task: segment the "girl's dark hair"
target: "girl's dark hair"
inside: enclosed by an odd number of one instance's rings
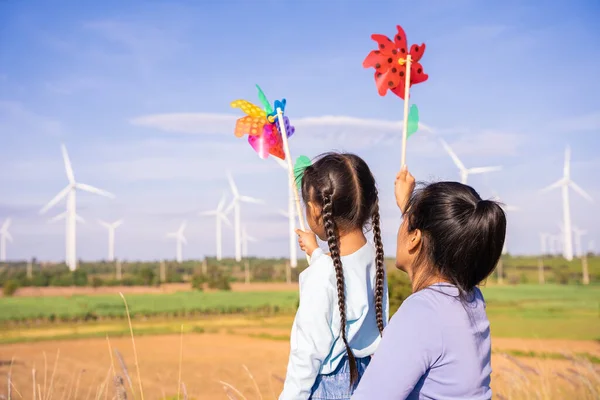
[[[344,277],[339,247],[339,232],[355,229],[361,229],[370,222],[373,230],[376,250],[376,270],[375,301],[376,319],[379,331],[383,332],[384,327],[383,312],[384,282],[385,278],[384,255],[381,235],[378,196],[375,179],[366,163],[359,157],[353,154],[327,153],[322,155],[310,166],[305,169],[302,179],[302,196],[305,203],[309,202],[322,209],[322,217],[331,256],[335,270],[337,282],[338,304],[341,320],[341,336],[345,346],[350,365],[351,385],[355,384],[358,379],[356,360],[348,343],[346,335],[346,307]]]
[[[422,237],[422,249],[416,263],[431,269],[430,273],[420,275],[425,276],[437,275],[447,280],[459,289],[460,297],[464,299],[475,287],[492,273],[498,263],[504,244],[506,229],[506,218],[504,212],[498,203],[490,200],[482,200],[478,193],[469,186],[455,182],[440,182],[428,185],[415,191],[408,203],[405,218],[409,232],[420,229]],[[415,291],[420,290],[425,282],[416,282]]]

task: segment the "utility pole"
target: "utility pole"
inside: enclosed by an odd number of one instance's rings
[[[245,283],[248,284],[250,283],[250,271],[249,260],[246,259],[245,262]]]
[[[27,277],[30,281],[32,279],[33,275],[33,270],[32,272],[33,266],[33,261],[34,260],[30,259],[27,264]]]
[[[501,257],[498,262],[497,266],[497,270],[498,284],[501,285],[503,284],[503,262],[502,257]]]
[[[122,266],[121,261],[120,259],[116,259],[115,263],[116,271],[116,278],[118,281],[122,281]]]
[[[162,260],[160,262],[160,274],[159,278],[161,283],[164,282],[166,282],[166,267],[165,262],[166,261]]]
[[[291,266],[289,261],[286,261],[286,282],[287,284],[291,284]]]
[[[539,284],[545,284],[544,267],[544,265],[543,256],[542,256],[538,258],[538,278]]]

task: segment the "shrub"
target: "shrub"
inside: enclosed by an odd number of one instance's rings
[[[93,288],[97,288],[102,286],[104,285],[104,281],[100,277],[94,276],[92,279],[91,284]]]
[[[390,306],[390,316],[395,313],[405,299],[412,294],[412,287],[410,281],[408,277],[404,272],[397,271],[388,274],[388,286]]]
[[[82,270],[79,269],[72,272],[72,276],[73,284],[76,286],[87,286],[88,284],[88,276],[86,272]]]
[[[155,278],[155,273],[153,269],[147,268],[143,268],[145,269],[140,270],[138,274],[138,275],[141,280],[143,285],[148,286],[152,286],[154,282]]]
[[[203,290],[204,283],[206,283],[206,277],[202,274],[196,274],[192,277],[191,281],[191,285],[193,289],[201,291]]]
[[[4,282],[3,288],[3,292],[4,296],[8,297],[13,296],[19,287],[19,285],[17,281],[13,280],[8,280]]]

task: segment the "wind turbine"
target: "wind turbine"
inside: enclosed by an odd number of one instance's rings
[[[288,212],[281,210],[279,212],[280,214],[288,218],[289,232],[290,268],[297,268],[297,246],[295,228],[296,230],[296,218],[295,201],[292,187],[289,184],[288,195]],[[271,157],[283,168],[287,171],[288,167],[287,163],[283,160],[276,157]]]
[[[121,219],[111,223],[100,220],[97,221],[108,230],[108,261],[113,263],[114,259],[115,234],[116,228],[120,226],[124,221]]]
[[[187,245],[187,240],[183,234],[185,229],[187,225],[187,221],[183,221],[179,228],[176,232],[167,233],[167,237],[176,238],[176,261],[181,264],[183,260],[182,253],[182,245],[185,244]]]
[[[465,166],[448,144],[447,142],[442,139],[439,139],[446,151],[450,156],[458,169],[461,177],[461,183],[466,185],[469,174],[480,174],[490,172],[498,171],[503,168],[500,166],[494,166],[482,167],[466,168]]]
[[[64,198],[66,198],[66,211],[65,215],[66,221],[66,238],[67,256],[65,262],[73,272],[77,267],[76,244],[76,191],[80,190],[110,198],[115,198],[113,194],[90,185],[76,182],[72,166],[65,145],[61,144],[61,149],[68,181],[68,185],[40,210],[40,214],[43,214]]]
[[[0,229],[0,261],[5,263],[6,259],[6,242],[8,239],[12,244],[13,240],[12,235],[8,231],[9,226],[10,228],[11,222],[11,218],[7,218]]]
[[[247,234],[246,228],[245,224],[242,229],[242,256],[245,258],[249,257],[248,256],[248,242],[257,242],[257,239]]]
[[[66,221],[66,227],[67,233],[69,230],[69,222],[67,217],[68,213],[65,211],[51,218],[46,222],[50,223],[54,223],[59,221],[63,219]],[[71,265],[66,263],[70,256],[70,250],[71,248],[70,243],[70,238],[71,237],[67,236],[65,242],[65,262],[67,266]],[[76,214],[75,217],[76,222],[85,223],[85,219],[80,216],[81,215]]]
[[[583,257],[584,255],[581,238],[588,233],[584,230],[580,229],[574,226],[573,227],[572,229],[575,236],[575,255],[578,257]]]
[[[222,258],[222,227],[221,223],[224,222],[229,226],[231,226],[231,223],[227,217],[226,212],[225,214],[224,209],[226,198],[224,193],[216,209],[210,211],[202,212],[198,215],[211,216],[216,216],[216,259],[220,261]]]
[[[231,174],[228,171],[227,176],[233,195],[233,199],[229,206],[225,212],[227,215],[233,208],[234,214],[235,247],[235,258],[237,262],[240,262],[242,258],[242,237],[240,216],[241,212],[240,207],[241,203],[265,204],[263,201],[252,197],[240,195],[240,194]]]
[[[561,188],[563,205],[563,255],[566,260],[571,261],[573,258],[573,243],[571,218],[569,196],[569,187],[571,188],[581,196],[592,203],[593,201],[592,197],[574,182],[570,179],[570,147],[567,145],[565,152],[565,161],[563,171],[563,177],[554,183],[542,190],[543,193],[557,188]]]

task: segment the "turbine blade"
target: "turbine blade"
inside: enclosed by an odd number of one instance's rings
[[[107,228],[108,229],[110,228],[110,224],[102,220],[98,219],[98,223],[103,226]]]
[[[178,233],[182,235],[184,231],[187,226],[187,221],[183,221],[178,231]]]
[[[123,224],[124,220],[122,219],[115,221],[112,225],[113,229],[115,229]]]
[[[257,242],[257,239],[251,236],[247,235],[245,237],[247,241],[252,242]]]
[[[439,139],[447,153],[449,154],[452,159],[454,163],[460,170],[464,170],[466,169],[464,165],[461,161],[448,144],[447,142],[442,139]]]
[[[212,216],[217,215],[219,214],[218,210],[214,210],[210,211],[201,212],[197,215],[204,216]]]
[[[115,198],[114,194],[95,187],[90,185],[78,183],[74,186],[78,189],[89,192],[95,194],[110,198]]]
[[[38,212],[41,214],[43,214],[51,208],[67,195],[72,188],[72,187],[73,186],[69,185],[66,187],[60,192],[49,202]]]
[[[187,240],[184,236],[180,236],[180,240],[181,240],[183,244],[187,245],[188,244]]]
[[[507,211],[516,211],[520,210],[520,208],[515,206],[507,205],[505,207],[506,212]]]
[[[567,146],[565,150],[565,161],[563,171],[563,175],[565,179],[569,179],[570,177],[570,165],[571,151],[569,146]]]
[[[289,218],[289,213],[286,211],[282,210],[278,210],[277,213],[287,218]]]
[[[236,199],[234,198],[230,204],[224,212],[226,215],[230,213],[233,209],[234,208]]]
[[[220,213],[219,215],[218,213],[218,218],[219,218],[227,225],[231,227],[232,225],[229,219],[226,214]]]
[[[239,197],[239,192],[236,185],[230,172],[228,170],[227,175],[228,181],[230,185],[230,187],[235,198]]]
[[[1,229],[0,230],[5,231],[7,231],[9,227],[11,224],[11,218],[7,218],[3,224]]]
[[[171,233],[167,233],[166,236],[167,237],[172,238],[176,238],[178,237],[177,232],[169,232]]]
[[[265,202],[262,200],[258,199],[248,196],[240,196],[240,201],[248,203],[260,204],[264,204]]]
[[[226,195],[224,192],[219,202],[217,207],[217,211],[222,211],[224,206],[225,206],[226,199]]]
[[[10,233],[6,231],[7,232],[3,232],[7,240],[8,239],[11,243],[13,242],[13,238],[11,234]]]
[[[592,197],[573,181],[570,181],[569,184],[573,190],[583,197],[584,198],[589,201],[592,202],[594,201]]]
[[[554,189],[559,188],[564,185],[565,182],[562,178],[550,185],[541,190],[541,192],[546,192]]]
[[[497,171],[503,170],[501,166],[492,166],[490,167],[477,167],[468,169],[469,174],[478,174]]]
[[[76,214],[75,219],[76,217],[76,221],[81,223],[85,223],[85,219],[82,217]]]
[[[67,212],[66,211],[64,212],[59,214],[52,218],[48,220],[48,223],[53,223],[62,219],[66,217]]]
[[[73,184],[75,183],[75,179],[74,174],[70,160],[68,154],[65,144],[61,144],[61,150],[64,162],[66,173],[69,183]]]

